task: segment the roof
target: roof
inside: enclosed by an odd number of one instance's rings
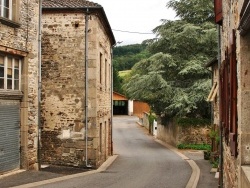
[[[72,11],[85,11],[86,14],[87,10],[89,14],[94,13],[98,16],[106,30],[109,37],[110,37],[111,45],[115,45],[116,43],[115,38],[108,20],[104,10],[102,6],[100,4],[89,1],[83,0],[43,0],[42,2],[42,6],[43,12],[46,11],[56,11],[58,12],[67,10]]]
[[[121,94],[114,91],[113,92],[113,100],[128,100],[126,96]]]
[[[206,63],[205,67],[209,67],[213,66],[213,65],[218,63],[217,57],[213,59]]]
[[[91,2],[92,1],[80,0],[68,0],[64,1],[60,0],[43,0],[42,4],[43,8],[75,8],[92,7],[103,7],[97,3]]]

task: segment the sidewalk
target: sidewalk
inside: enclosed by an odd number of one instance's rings
[[[13,187],[16,186],[30,183],[35,182],[56,178],[74,174],[86,172],[90,171],[95,169],[87,169],[70,167],[54,166],[50,166],[46,168],[42,168],[41,171],[27,171],[21,170],[7,174],[8,175],[0,175],[0,187],[3,188]]]
[[[198,183],[197,188],[217,188],[219,179],[216,179],[215,176],[215,172],[210,172],[212,167],[212,166],[209,161],[210,160],[204,160],[204,158],[203,151],[195,150],[178,150],[197,164],[200,169],[200,175]]]
[[[90,174],[99,173],[104,171],[116,160],[117,156],[118,155],[114,155],[110,157],[97,169],[89,169],[70,167],[56,166],[52,166],[45,168],[40,171],[25,171],[21,170],[7,174],[8,175],[0,175],[0,187],[3,188],[15,187],[18,188],[27,188],[41,186],[46,184],[60,181],[73,178],[85,176]]]

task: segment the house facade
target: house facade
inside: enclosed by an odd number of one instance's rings
[[[72,0],[70,1],[55,1],[44,0],[42,12],[42,113],[42,130],[41,139],[42,143],[41,158],[43,163],[84,167],[88,166],[97,167],[103,163],[112,152],[112,122],[111,105],[112,93],[111,74],[112,46],[116,43],[111,29],[103,8],[101,5],[87,1]]]
[[[236,0],[232,1],[220,0],[215,0],[215,16],[220,38],[219,59],[218,57],[219,67],[219,114],[219,123],[222,129],[222,140],[223,150],[221,150],[222,161],[221,166],[220,183],[221,187],[234,188],[242,187],[243,188],[250,187],[250,128],[249,124],[250,120],[250,73],[249,75],[250,65],[250,4],[248,0]]]
[[[29,0],[28,4],[26,0],[0,0],[0,174],[22,168],[25,169],[38,169],[38,140],[39,136],[38,131],[38,46],[39,10],[39,1],[35,0]]]

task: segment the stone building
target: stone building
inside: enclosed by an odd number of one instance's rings
[[[222,133],[223,149],[221,153],[223,159],[220,178],[221,187],[232,188],[245,188],[250,187],[250,128],[249,124],[250,120],[250,72],[250,55],[249,51],[250,47],[250,4],[249,0],[236,0],[232,1],[222,0],[215,0],[215,16],[220,38],[219,58],[218,59],[220,72],[219,85],[220,124],[223,130]]]
[[[110,26],[102,6],[95,3],[83,0],[73,0],[67,1],[53,0],[55,1],[44,0],[42,12],[42,130],[41,139],[42,143],[41,158],[43,163],[61,165],[84,167],[88,166],[97,167],[103,163],[112,152],[112,126],[111,101],[112,95],[111,74],[112,46],[116,43]]]
[[[28,4],[26,0],[0,0],[0,174],[8,172],[17,169],[37,169],[38,167],[37,149],[38,131],[38,46],[39,10],[39,1],[35,0],[28,0]]]

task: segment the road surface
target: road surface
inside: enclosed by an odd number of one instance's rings
[[[185,188],[186,184],[187,184],[192,172],[190,165],[176,154],[154,141],[152,137],[148,135],[144,128],[136,124],[137,118],[129,116],[114,116],[113,132],[114,154],[118,154],[117,158],[106,171],[86,176],[80,177],[45,185],[38,187],[51,188],[125,188]]]

